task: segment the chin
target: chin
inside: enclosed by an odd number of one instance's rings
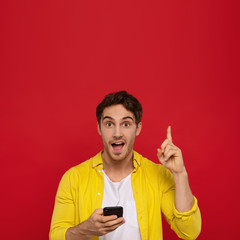
[[[120,153],[116,153],[118,154],[114,153],[112,155],[112,159],[118,161],[124,160],[128,158],[131,153],[132,152],[122,152]]]
[[[112,154],[111,157],[113,160],[118,161],[122,160],[127,156],[125,156],[121,154]]]

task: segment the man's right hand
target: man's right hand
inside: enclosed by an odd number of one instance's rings
[[[94,236],[101,236],[113,231],[123,224],[125,223],[125,221],[123,217],[117,218],[117,216],[115,215],[107,216],[103,216],[103,209],[96,209],[90,217],[85,221],[75,227],[69,228],[66,233],[66,240],[88,240],[90,239]]]

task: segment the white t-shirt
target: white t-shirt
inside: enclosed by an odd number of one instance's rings
[[[138,223],[137,216],[136,207],[134,198],[133,193],[131,181],[131,174],[126,177],[119,182],[112,182],[108,177],[103,170],[104,178],[104,193],[103,197],[102,208],[112,206],[123,206],[123,216],[125,220],[125,223],[112,232],[98,238],[101,240],[141,240],[140,228]]]

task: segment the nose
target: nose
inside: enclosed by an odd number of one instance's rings
[[[115,138],[121,138],[122,136],[122,131],[121,127],[117,125],[117,127],[116,125],[114,129],[113,136]]]

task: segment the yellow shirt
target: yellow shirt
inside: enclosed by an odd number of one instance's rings
[[[174,204],[174,183],[172,175],[169,170],[159,164],[155,164],[134,151],[134,169],[131,176],[132,187],[136,204],[137,214],[142,240],[162,240],[162,228],[161,211],[171,227],[181,239],[196,239],[200,232],[201,228],[201,217],[196,198],[194,197],[195,202],[193,208],[187,212],[181,213],[176,210]],[[75,226],[88,219],[95,209],[101,208],[104,189],[104,180],[102,171],[103,165],[101,152],[94,157],[68,170],[63,176],[60,182],[56,196],[50,231],[49,236],[51,240],[65,240],[65,234],[68,228]],[[96,236],[91,239],[99,239]]]

